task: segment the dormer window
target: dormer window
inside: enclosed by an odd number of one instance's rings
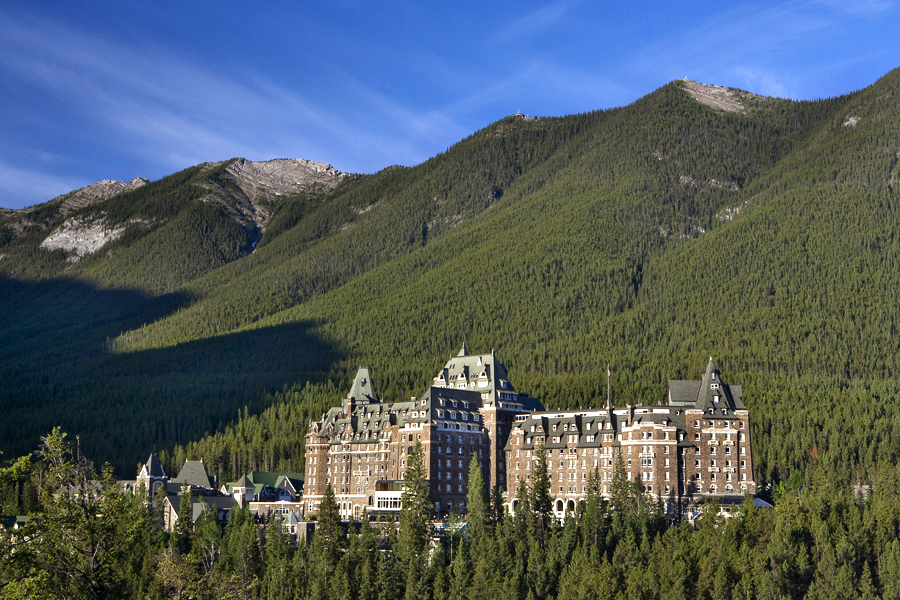
[[[715,395],[713,398],[715,403],[718,403],[719,401],[720,396],[719,395]]]
[[[711,390],[718,390],[719,386],[719,384],[717,383],[712,383],[710,386]]]

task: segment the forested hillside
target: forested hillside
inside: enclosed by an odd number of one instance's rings
[[[541,397],[547,406],[587,406],[605,401],[605,364],[612,363],[615,403],[662,402],[667,379],[694,378],[712,354],[727,380],[743,385],[752,416],[758,480],[765,484],[814,465],[848,477],[865,478],[878,464],[900,459],[900,442],[889,433],[900,424],[896,292],[900,287],[897,186],[900,181],[900,69],[863,90],[829,100],[798,102],[737,94],[743,110],[727,112],[699,103],[676,81],[625,107],[559,118],[507,118],[486,127],[421,165],[345,177],[334,189],[284,198],[271,206],[271,216],[259,242],[220,202],[210,202],[206,183],[228,164],[198,166],[85,209],[84,215],[126,227],[122,237],[74,263],[38,246],[54,226],[52,205],[35,207],[25,234],[13,234],[12,217],[5,217],[0,260],[0,361],[3,452],[8,456],[27,452],[54,424],[79,434],[95,459],[111,461],[126,476],[151,450],[165,450],[169,464],[200,455],[223,478],[256,468],[300,469],[299,442],[308,419],[339,400],[358,364],[367,364],[386,399],[420,394],[447,355],[466,342],[471,349],[496,349],[519,389]]]

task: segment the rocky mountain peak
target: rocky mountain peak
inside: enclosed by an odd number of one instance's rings
[[[62,217],[73,211],[109,198],[121,193],[137,189],[150,182],[147,178],[136,177],[128,182],[105,179],[68,193],[60,209]]]
[[[724,87],[704,84],[685,78],[680,82],[684,90],[695,100],[701,103],[716,109],[733,112],[745,112],[746,107],[742,101],[749,98],[759,98],[758,96],[745,92],[734,91]]]
[[[277,196],[308,191],[318,188],[325,190],[333,188],[346,175],[329,164],[303,159],[278,159],[256,162],[239,157],[225,171],[252,202],[264,197],[269,198]]]

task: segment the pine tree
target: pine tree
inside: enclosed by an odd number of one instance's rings
[[[468,526],[471,541],[477,545],[481,539],[488,531],[488,527],[490,522],[488,505],[484,487],[484,481],[480,465],[474,453],[469,465],[468,480],[467,509]]]
[[[428,496],[429,491],[424,462],[424,452],[421,442],[417,442],[412,451],[407,457],[407,465],[404,477],[403,490],[401,501],[399,550],[402,560],[408,563],[416,557],[422,556],[426,549],[430,538],[430,521],[433,510],[433,505]]]
[[[491,492],[490,518],[493,525],[497,526],[501,524],[506,515],[506,510],[504,506],[503,489],[500,484],[494,486]]]
[[[170,545],[174,551],[184,556],[190,553],[191,547],[191,536],[193,529],[193,509],[191,489],[187,481],[183,482],[179,496],[179,507],[177,513],[177,519],[170,538]]]
[[[536,513],[537,521],[538,536],[542,545],[546,544],[548,535],[552,520],[552,511],[553,499],[551,495],[551,485],[549,481],[547,462],[547,454],[542,443],[535,452],[534,479],[531,495],[531,508]]]
[[[344,539],[339,507],[331,484],[328,482],[321,502],[319,506],[318,519],[315,532],[316,536],[322,539],[330,550],[330,556],[336,560],[338,549],[344,546]]]

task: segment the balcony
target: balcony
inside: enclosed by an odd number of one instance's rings
[[[708,440],[708,446],[717,446],[720,444],[718,440]]]
[[[735,473],[737,472],[736,468],[732,467],[728,467],[724,468],[724,470],[725,473]]]
[[[722,442],[724,446],[735,446],[735,442],[730,440],[726,440]]]
[[[713,473],[717,473],[721,472],[721,469],[717,467],[709,467],[708,470],[708,472]]]

